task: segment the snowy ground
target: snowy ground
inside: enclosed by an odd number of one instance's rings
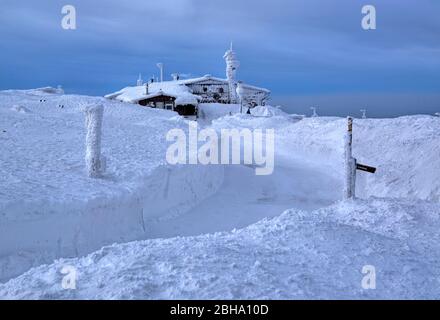
[[[172,128],[187,128],[187,123],[175,113],[138,107],[128,104],[112,102],[102,98],[51,94],[33,90],[28,92],[12,91],[0,92],[0,143],[4,152],[0,152],[0,282],[22,273],[31,267],[52,261],[56,258],[83,255],[109,244],[147,238],[144,219],[182,213],[199,201],[215,192],[223,182],[223,169],[219,167],[172,167],[167,165],[165,159],[166,144],[165,133]],[[107,159],[107,171],[103,179],[89,179],[85,171],[84,159],[85,149],[84,107],[92,103],[105,103],[103,130],[103,152]]]
[[[341,203],[343,137],[346,120],[338,118],[308,118],[300,121],[275,109],[257,110],[254,116],[234,115],[212,120],[211,106],[205,106],[204,122],[214,128],[276,128],[276,168],[272,176],[255,176],[253,168],[242,166],[168,166],[165,162],[165,133],[171,128],[186,128],[186,122],[171,112],[147,109],[91,97],[55,95],[33,91],[25,92],[0,92],[0,143],[7,152],[0,153],[0,280],[5,281],[22,273],[33,266],[38,266],[0,285],[0,298],[62,299],[66,298],[227,299],[300,298],[439,298],[440,277],[439,262],[440,193],[439,162],[440,121],[436,117],[418,116],[389,119],[355,120],[354,154],[360,162],[378,167],[377,175],[359,174],[358,193],[361,199]],[[109,164],[106,179],[94,181],[86,177],[83,166],[84,117],[81,110],[85,105],[98,102],[106,104],[103,145]],[[77,290],[63,290],[61,268],[67,265],[74,266],[78,271]],[[376,266],[377,290],[362,290],[362,268],[366,265]],[[111,243],[118,243],[92,252]]]
[[[359,201],[355,203],[342,203],[310,213],[298,210],[291,210],[271,220],[264,220],[245,229],[196,237],[184,237],[136,242],[106,247],[84,258],[58,261],[51,265],[36,268],[0,287],[0,295],[5,298],[46,299],[209,299],[277,299],[382,298],[387,299],[438,298],[440,293],[438,232],[439,224],[438,214],[439,206],[423,202],[403,202],[376,199],[372,201]],[[59,272],[66,265],[78,268],[77,290],[64,290],[60,287],[63,275]],[[375,265],[377,274],[377,290],[363,290],[361,286],[362,275],[361,270],[364,265]]]

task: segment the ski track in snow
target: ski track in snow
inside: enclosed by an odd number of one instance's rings
[[[67,251],[61,237],[56,242],[57,254],[48,246],[46,256],[29,262],[23,253],[13,260],[3,257],[1,269],[8,270],[18,263],[37,265],[65,256],[83,256],[36,267],[0,285],[0,298],[49,299],[267,299],[438,298],[440,292],[439,252],[440,208],[438,204],[440,185],[438,174],[438,146],[440,126],[436,118],[422,116],[355,121],[354,155],[362,162],[380,167],[376,176],[359,174],[357,193],[366,200],[335,202],[341,197],[342,141],[345,120],[338,118],[318,118],[295,121],[275,109],[270,117],[253,117],[238,115],[212,120],[212,128],[276,128],[276,166],[273,176],[256,176],[252,167],[229,166],[201,171],[187,166],[174,170],[162,168],[165,132],[172,127],[184,127],[186,123],[168,112],[145,109],[92,97],[49,95],[36,91],[0,92],[1,132],[0,142],[10,149],[2,155],[0,203],[2,223],[59,219],[57,228],[63,228],[63,217],[100,207],[106,212],[106,204],[124,195],[119,204],[121,211],[127,205],[133,212],[119,224],[109,226],[122,217],[114,207],[106,225],[100,224],[104,215],[98,214],[89,222],[86,211],[80,214],[85,220],[78,224],[72,236],[73,254]],[[89,181],[83,173],[83,116],[79,111],[84,105],[97,102],[107,104],[104,121],[104,149],[111,151],[108,180]],[[78,269],[77,290],[63,290],[61,269],[68,264]],[[375,265],[377,274],[377,290],[362,290],[363,265]],[[101,227],[95,236],[93,227],[88,234],[82,229],[91,222]],[[47,216],[42,205],[47,199],[55,217]],[[112,242],[125,242],[139,239],[151,239],[107,246],[93,253],[97,248]],[[65,104],[67,109],[53,111],[57,104]],[[64,215],[54,203],[71,212]],[[18,158],[27,164],[27,168],[16,162]],[[100,229],[107,229],[105,238]],[[209,118],[208,105],[204,115]]]

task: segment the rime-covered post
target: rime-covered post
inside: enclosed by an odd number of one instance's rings
[[[344,195],[344,199],[351,199],[355,198],[356,171],[356,160],[352,156],[353,126],[353,120],[351,117],[347,117],[348,125],[347,133],[345,137],[345,176]]]
[[[142,76],[143,75],[139,74],[139,77],[136,84],[138,86],[142,86],[143,84]]]
[[[238,101],[240,104],[240,113],[243,113],[243,105],[244,89],[240,80],[237,84],[236,92],[237,98],[238,96]]]
[[[88,175],[93,178],[97,178],[100,177],[104,170],[104,164],[101,158],[101,132],[103,115],[104,107],[101,105],[91,105],[85,108],[86,119],[85,123],[87,132],[86,139],[86,154],[85,158]]]
[[[360,110],[362,113],[362,119],[367,119],[367,115],[366,114],[367,110],[366,109],[362,109]]]

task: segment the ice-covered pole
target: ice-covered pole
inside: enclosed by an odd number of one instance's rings
[[[93,178],[97,178],[100,177],[104,170],[104,164],[101,158],[101,135],[102,123],[104,107],[101,105],[91,105],[85,108],[86,120],[85,122],[87,134],[86,135],[86,154],[85,158],[88,175]]]
[[[367,110],[366,109],[362,109],[360,110],[362,113],[362,119],[367,119],[367,115],[366,114]]]
[[[163,82],[164,78],[164,64],[162,63],[157,63],[157,66],[160,70],[160,82]]]
[[[237,101],[236,86],[237,86],[236,75],[237,69],[239,68],[240,64],[232,47],[232,42],[229,50],[225,52],[224,58],[226,62],[226,74],[228,82],[229,88],[230,99],[230,103],[236,103]]]
[[[240,113],[242,113],[243,107],[244,89],[240,80],[237,84],[236,92],[238,99],[239,104],[240,102]]]
[[[355,198],[356,171],[356,160],[352,156],[353,127],[353,120],[351,117],[347,117],[348,125],[347,132],[345,138],[345,159],[344,163],[345,167],[345,176],[344,195],[344,199],[351,199]]]

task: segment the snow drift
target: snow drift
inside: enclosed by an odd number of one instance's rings
[[[353,156],[361,163],[373,166],[378,168],[377,173],[373,175],[358,171],[357,188],[356,194],[364,199],[373,196],[379,197],[408,198],[440,201],[440,163],[437,159],[440,152],[440,122],[438,117],[420,115],[402,117],[390,119],[354,119],[353,138]],[[212,125],[218,130],[225,128],[275,128],[276,138],[276,151],[278,158],[287,159],[294,159],[311,165],[342,180],[344,156],[344,138],[347,125],[347,119],[332,117],[321,117],[300,119],[288,116],[254,117],[247,115],[236,114],[213,120]]]
[[[295,210],[291,210],[271,220],[264,220],[247,228],[230,232],[192,237],[152,240],[115,245],[104,248],[84,258],[59,260],[51,265],[38,267],[0,286],[0,296],[9,299],[351,299],[437,299],[440,295],[438,262],[440,258],[438,230],[440,226],[439,205],[421,201],[400,202],[388,199],[377,199],[373,201],[342,202],[311,213]],[[63,275],[59,271],[66,265],[75,267],[78,273],[77,290],[64,290],[61,286]],[[364,265],[374,265],[377,273],[377,288],[373,290],[363,290],[361,284],[363,276],[362,269]]]
[[[70,257],[87,254],[107,244],[149,238],[149,225],[144,222],[156,216],[164,217],[181,214],[216,191],[223,181],[223,167],[168,166],[165,162],[166,130],[177,127],[186,128],[186,122],[171,112],[141,108],[131,105],[107,101],[100,98],[41,93],[37,91],[8,91],[0,93],[0,142],[5,152],[0,153],[0,282],[20,274],[31,267],[62,257]],[[89,104],[106,103],[103,125],[102,149],[107,159],[107,173],[100,179],[88,179],[84,161],[85,147],[84,108]],[[11,105],[23,105],[29,111],[24,113],[11,110]]]

